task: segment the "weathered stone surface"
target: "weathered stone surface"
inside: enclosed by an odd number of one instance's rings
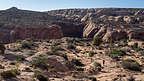
[[[95,25],[97,24],[94,24],[94,23],[90,21],[85,27],[83,33],[83,37],[86,37],[91,38],[95,35],[99,28]]]
[[[100,37],[101,38],[106,34],[106,30],[108,30],[104,27],[100,27],[102,28],[94,35],[94,39],[96,37]]]
[[[136,21],[135,17],[128,16],[124,16],[124,18],[123,18],[126,23],[135,23]]]
[[[111,32],[109,36],[115,34],[114,37],[120,34],[125,35],[122,37],[117,37],[120,38],[127,37],[130,39],[138,39],[143,40],[143,31],[138,31],[135,29],[143,30],[144,28],[144,13],[144,9],[140,9],[120,8],[102,8],[82,9],[68,9],[56,10],[45,12],[39,12],[23,10],[14,7],[9,9],[1,11],[0,14],[0,41],[9,42],[13,42],[20,39],[32,38],[37,40],[38,39],[55,39],[63,37],[85,37],[92,38],[97,36],[106,37],[104,38],[105,40],[107,36],[108,38],[108,32],[106,32],[106,30],[101,28],[101,27],[110,28],[114,30],[119,30],[124,31],[126,32],[108,31]],[[127,36],[125,36],[127,31],[129,30],[129,29],[133,31],[133,33],[127,33]],[[54,25],[58,25],[56,27],[52,26]],[[112,39],[116,39],[118,38],[114,38]],[[107,34],[106,36],[104,35]]]
[[[63,34],[60,28],[61,27],[55,26],[57,27],[47,28],[14,28],[10,33],[10,38],[11,42],[13,42],[17,40],[23,40],[27,38],[31,38],[35,40],[43,39],[47,40],[45,39],[58,39],[64,36],[63,35]]]
[[[131,31],[131,33],[130,31],[128,35],[129,39],[133,39],[144,40],[144,36],[143,38],[144,34],[144,32],[142,31]]]
[[[117,31],[118,30],[114,30],[110,31],[112,30],[107,30],[107,32],[103,38],[104,41],[119,40],[120,39],[127,39],[127,33],[126,32],[121,30]]]

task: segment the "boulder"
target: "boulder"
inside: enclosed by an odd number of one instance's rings
[[[123,17],[121,16],[116,16],[115,19],[116,22],[123,22]]]
[[[127,33],[125,31],[121,30],[112,30],[108,29],[107,32],[102,39],[104,41],[112,41],[113,39],[113,41],[121,39],[126,39],[127,37]]]
[[[54,56],[48,56],[48,65],[52,67],[54,67],[54,69],[58,72],[67,72],[72,70],[73,68],[71,64],[66,60],[62,57],[61,56],[57,56],[53,55]]]
[[[144,32],[142,31],[137,31],[139,30],[135,31],[129,31],[128,36],[129,39],[135,39],[140,40],[144,40],[144,36],[143,38],[144,34]]]
[[[70,71],[74,69],[72,65],[71,65],[69,61],[65,60],[63,57],[54,55],[47,56],[47,54],[43,54],[37,53],[36,55],[31,58],[27,59],[30,61],[37,59],[37,58],[39,54],[41,58],[43,56],[47,58],[47,64],[49,67],[53,67],[54,70],[58,72],[66,72]]]
[[[127,23],[135,23],[136,21],[135,17],[128,16],[124,16],[123,20]]]

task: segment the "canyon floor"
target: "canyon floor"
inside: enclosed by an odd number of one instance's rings
[[[86,38],[73,38],[65,37],[65,38],[53,40],[37,41],[28,40],[18,41],[14,43],[6,44],[5,45],[6,49],[4,54],[0,54],[0,72],[1,76],[0,77],[1,81],[144,81],[144,43],[143,41],[129,40],[121,40],[113,42],[101,42],[101,44],[100,45],[96,45],[99,41],[94,40]]]

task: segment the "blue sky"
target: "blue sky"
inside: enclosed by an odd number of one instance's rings
[[[12,7],[17,7],[21,9],[31,10],[38,11],[44,11],[58,9],[76,8],[108,8],[112,7],[121,8],[144,8],[144,0],[0,0],[0,10],[6,9]]]

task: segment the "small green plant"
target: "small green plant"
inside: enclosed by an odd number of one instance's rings
[[[32,65],[35,67],[39,67],[39,68],[48,70],[47,59],[46,57],[37,57],[36,59],[32,61]]]
[[[6,49],[7,48],[3,45],[5,44],[0,43],[0,50],[3,55],[4,53]]]
[[[135,81],[135,78],[133,76],[129,76],[131,77],[127,80],[130,81]]]
[[[126,50],[115,49],[111,49],[108,53],[108,56],[114,59],[118,59],[120,55],[121,56],[124,56],[126,54]]]
[[[134,48],[134,50],[138,52],[139,51],[144,50],[142,48],[138,47],[139,48]]]
[[[97,81],[96,77],[87,77],[92,81]]]
[[[22,55],[18,55],[20,56],[17,56],[18,61],[24,61],[25,59],[26,58]]]
[[[90,57],[93,57],[95,54],[95,52],[91,51],[88,53]]]
[[[67,48],[70,49],[75,49],[76,47],[72,44],[68,44]]]
[[[144,58],[141,58],[141,60],[144,64]]]
[[[101,64],[97,62],[95,62],[93,63],[94,67],[97,67],[95,68],[100,67],[101,67]]]
[[[33,51],[29,51],[29,55],[31,56],[34,55],[35,52]]]
[[[9,78],[16,77],[16,75],[20,75],[20,72],[16,69],[10,69],[12,70],[5,71],[1,73],[0,74],[2,77],[3,78]]]
[[[34,42],[32,41],[24,41],[22,44],[22,48],[24,48],[31,49],[34,44]]]
[[[48,78],[44,76],[41,72],[37,71],[34,72],[34,77],[38,79],[40,81],[48,81]]]
[[[144,50],[142,48],[138,47],[138,43],[133,43],[135,44],[131,45],[131,48],[135,50],[135,51],[139,51]]]
[[[54,46],[54,47],[51,48],[52,53],[53,52],[62,51],[65,50],[63,48]]]
[[[76,71],[84,71],[84,68],[76,68]]]
[[[68,58],[67,54],[63,54],[61,55],[64,59],[68,60]]]
[[[77,59],[72,59],[72,61],[71,61],[74,65],[79,66],[84,66],[84,64],[83,64]]]
[[[141,68],[139,63],[134,60],[130,59],[127,59],[122,61],[122,66],[126,69],[132,70],[135,71],[141,71]]]
[[[67,43],[73,43],[75,41],[71,39],[66,39]]]
[[[18,43],[22,42],[22,40],[16,40],[16,43]]]
[[[99,46],[103,41],[102,40],[100,37],[95,37],[93,41],[93,45]]]
[[[54,52],[53,51],[49,51],[48,50],[47,55],[54,55]]]
[[[138,43],[135,43],[132,45],[131,46],[133,49],[138,48]]]

